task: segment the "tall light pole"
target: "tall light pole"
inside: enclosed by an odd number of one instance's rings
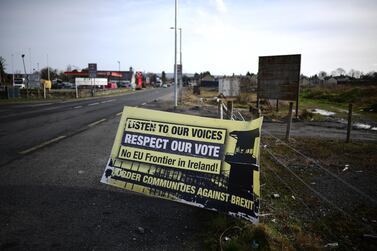
[[[175,37],[174,54],[174,108],[178,107],[177,106],[177,84],[178,80],[177,73],[177,20],[178,0],[175,0],[175,27],[174,25]]]
[[[11,58],[12,70],[12,86],[14,86],[14,56],[15,55],[11,54]]]
[[[31,48],[28,48],[29,56],[29,64],[30,74],[34,73],[32,71],[32,59],[31,52]]]
[[[48,78],[49,82],[50,80],[50,75],[49,62],[49,58],[47,53],[46,57],[47,63]]]
[[[182,72],[181,72],[180,77],[177,72],[177,77],[178,81],[176,83],[178,86],[178,98],[180,103],[182,100],[182,89],[183,83],[182,76],[183,72]],[[180,32],[179,41],[180,39],[180,61],[180,67],[181,71],[182,71],[183,71],[182,66],[182,28],[178,28]],[[175,27],[170,27],[170,29],[175,29]],[[179,79],[178,78],[179,77]]]
[[[120,61],[116,61],[118,62],[118,72],[120,76]],[[121,78],[119,75],[118,86],[120,84],[120,80]]]
[[[180,63],[182,66],[182,28],[179,28],[180,32]]]
[[[180,43],[180,64],[182,68],[182,28],[178,28],[180,32],[180,39],[179,37]],[[175,29],[174,27],[170,27],[170,29]]]
[[[28,79],[26,69],[24,58],[25,56],[23,53],[21,56],[22,58],[25,75],[26,81],[26,96],[27,100],[29,96],[28,89],[29,89],[28,86],[29,88],[28,83]]]

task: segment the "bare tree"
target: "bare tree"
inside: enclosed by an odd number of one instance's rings
[[[1,84],[5,83],[6,75],[5,70],[6,66],[5,68],[6,65],[5,60],[4,58],[0,56],[0,82]]]
[[[323,78],[327,77],[327,73],[325,71],[321,71],[318,73],[318,77],[321,79],[325,79]]]
[[[339,76],[343,76],[347,73],[346,72],[342,67],[341,69],[340,67],[336,69],[337,75]]]
[[[361,71],[356,70],[352,69],[351,69],[348,74],[350,77],[356,78],[360,78],[361,74],[362,74]]]

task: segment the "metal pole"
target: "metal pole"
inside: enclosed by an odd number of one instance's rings
[[[118,72],[120,76],[120,61],[116,61],[118,62]],[[119,76],[118,83],[119,86],[120,82],[121,77]]]
[[[220,119],[223,119],[223,105],[221,100],[220,103]]]
[[[352,105],[351,103],[349,104],[348,119],[347,130],[347,134],[346,143],[349,143],[350,142],[350,138],[352,126]]]
[[[48,53],[47,56],[47,64],[48,78],[49,82],[50,80],[50,73],[49,66],[49,62]]]
[[[182,56],[182,28],[179,28],[180,32],[180,66],[181,72],[179,82],[180,86],[179,84],[179,99],[181,103],[182,101],[182,96],[183,80],[183,73]]]
[[[180,82],[180,96],[182,95],[181,90],[181,89],[183,86],[183,78],[182,80],[183,74],[182,58],[182,28],[179,28],[180,32],[180,63],[181,67],[180,65],[181,69]]]
[[[178,0],[175,0],[175,24],[174,28],[175,34],[174,54],[174,108],[178,107],[177,106],[177,84],[178,80],[177,73],[177,20]]]
[[[29,56],[29,67],[30,71],[29,71],[31,75],[32,73],[32,65],[31,52],[31,48],[28,48]]]
[[[182,28],[179,28],[180,32],[180,63],[182,66]]]
[[[76,98],[77,100],[79,96],[78,95],[78,89],[76,79],[75,81],[75,90]]]
[[[286,133],[286,141],[289,141],[290,137],[290,133],[291,129],[292,118],[293,102],[290,102],[289,105],[289,110],[288,121]]]
[[[11,58],[12,68],[12,86],[14,86],[14,56],[15,55],[11,54]]]
[[[26,96],[27,100],[29,98],[28,87],[29,87],[28,85],[28,81],[26,69],[24,58],[25,55],[23,53],[21,56],[22,58],[24,70],[26,79]]]

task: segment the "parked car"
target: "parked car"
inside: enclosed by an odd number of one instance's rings
[[[106,87],[106,88],[111,89],[116,89],[118,87],[117,84],[118,83],[113,82],[109,82]]]
[[[122,87],[125,88],[130,88],[131,86],[131,85],[130,81],[120,81],[122,82],[117,82],[118,88]]]
[[[61,88],[68,89],[75,89],[75,84],[68,82],[64,82],[62,83],[61,84]]]

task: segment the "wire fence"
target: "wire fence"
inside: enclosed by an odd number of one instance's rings
[[[324,193],[325,189],[318,189],[309,184],[307,177],[307,172],[315,170],[318,172],[313,176],[324,178],[326,174],[331,180],[325,180],[325,186],[342,191],[347,190],[364,198],[372,207],[376,205],[376,200],[371,196],[348,182],[343,178],[328,169],[318,160],[308,156],[297,149],[288,143],[283,141],[266,130],[263,130],[270,138],[275,140],[278,145],[271,144],[270,146],[265,144],[265,139],[263,139],[263,145],[262,150],[268,155],[269,159],[285,170],[285,175],[281,175],[281,172],[277,172],[271,167],[265,164],[265,168],[269,170],[280,183],[303,205],[306,211],[312,215],[314,220],[320,221],[321,216],[322,215],[315,211],[320,207],[312,207],[307,201],[310,193],[315,196],[320,203],[324,203],[330,208],[335,210],[345,217],[348,222],[353,222],[362,228],[366,232],[370,233],[375,237],[375,230],[372,225],[366,223],[360,219],[361,217],[356,210],[345,209],[336,201],[331,198],[330,193]],[[328,235],[332,238],[340,239],[345,242],[350,242],[342,237],[333,233],[331,225],[321,222],[322,226]],[[282,146],[287,148],[290,155],[295,155],[294,160],[285,159],[284,155],[277,153],[274,149]],[[294,163],[300,163],[304,166],[307,166],[307,163],[312,163],[311,170],[306,169],[302,172],[294,168]],[[291,179],[294,179],[302,185],[300,187],[291,185]],[[342,245],[342,249],[349,249],[347,245]]]

